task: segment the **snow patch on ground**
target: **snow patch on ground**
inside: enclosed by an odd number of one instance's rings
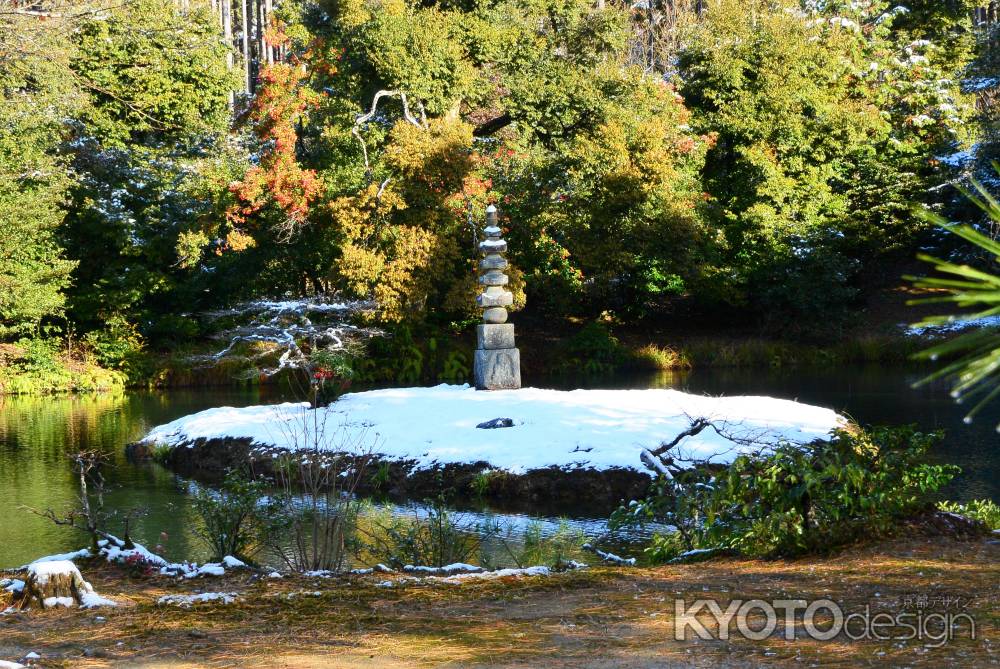
[[[15,662],[0,660],[0,669],[26,669],[25,665]]]
[[[805,442],[823,438],[846,421],[832,410],[771,397],[708,397],[666,389],[632,390],[583,390],[563,391],[533,388],[486,392],[477,391],[467,385],[442,385],[434,387],[386,389],[347,394],[328,407],[318,409],[322,432],[331,437],[318,446],[329,451],[371,451],[388,459],[415,460],[418,467],[429,468],[438,464],[483,462],[516,474],[548,467],[605,469],[618,467],[642,470],[640,452],[674,438],[696,418],[708,418],[724,426],[729,435],[768,444],[783,441]],[[246,438],[262,449],[294,450],[302,444],[303,425],[312,425],[312,411],[306,403],[212,408],[154,428],[142,441],[168,446],[189,446],[199,439]],[[739,454],[740,448],[710,429],[682,443],[681,453],[685,458],[727,463]],[[480,430],[475,425],[499,416],[513,417],[514,427],[502,430]]]
[[[17,594],[23,591],[26,583],[22,580],[14,578],[5,579],[0,579],[0,588],[12,593]]]
[[[466,573],[480,573],[486,571],[481,567],[464,563],[454,563],[440,567],[405,565],[402,570],[409,573],[429,574],[438,575],[443,574],[448,575]]]
[[[445,583],[459,584],[476,580],[490,580],[499,578],[518,577],[541,576],[549,576],[552,572],[550,568],[545,566],[534,566],[525,568],[513,568],[503,569],[473,573],[461,573],[444,577],[430,577],[430,580]]]
[[[101,596],[95,592],[81,593],[81,608],[86,608],[86,609],[102,607],[115,607],[119,604],[115,601]]]
[[[248,568],[244,562],[232,556],[225,556],[220,563],[206,563],[200,566],[196,563],[173,563],[150,551],[144,545],[136,544],[130,549],[125,549],[111,541],[104,539],[98,542],[100,549],[100,554],[106,557],[107,561],[123,564],[141,563],[156,571],[161,575],[191,578],[206,576],[221,576],[225,575],[227,567],[231,569]],[[122,543],[120,539],[114,538],[117,542]]]
[[[230,604],[234,602],[238,599],[238,594],[231,592],[208,592],[199,594],[187,595],[166,595],[162,596],[157,600],[157,604],[177,606],[184,608],[188,608],[195,604],[213,602],[224,604]]]

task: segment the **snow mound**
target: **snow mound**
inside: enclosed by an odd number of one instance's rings
[[[436,387],[387,389],[347,394],[328,407],[317,409],[325,440],[316,446],[329,451],[372,452],[387,459],[410,460],[425,469],[439,464],[484,462],[516,474],[547,467],[608,469],[617,467],[641,470],[640,452],[674,438],[697,418],[707,418],[725,427],[726,435],[767,445],[783,441],[805,442],[823,438],[846,421],[832,410],[771,397],[715,397],[695,395],[667,389],[629,390],[581,390],[563,391],[533,388],[487,392],[477,391],[466,385],[441,385]],[[198,412],[153,429],[142,442],[171,446],[192,446],[196,441],[231,438],[249,440],[260,449],[290,450],[315,446],[303,437],[313,424],[312,410],[305,402],[240,408],[220,407]],[[680,454],[687,458],[727,463],[740,454],[740,448],[710,429],[683,442]],[[476,430],[478,424],[501,415],[513,417],[514,427],[502,430]]]

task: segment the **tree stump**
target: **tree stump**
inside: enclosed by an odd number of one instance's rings
[[[88,606],[88,600],[96,596],[93,587],[85,581],[74,563],[67,560],[59,560],[32,564],[27,567],[27,576],[19,608],[23,609],[35,607],[43,609],[59,607]]]

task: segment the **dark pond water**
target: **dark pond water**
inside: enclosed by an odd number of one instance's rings
[[[240,406],[288,399],[269,389],[238,390],[206,389],[114,395],[14,398],[0,398],[0,566],[14,566],[46,554],[76,549],[86,541],[79,533],[32,514],[26,507],[62,511],[74,505],[76,487],[66,454],[84,448],[101,449],[111,456],[107,508],[142,508],[144,512],[132,525],[136,540],[152,545],[159,542],[160,532],[167,532],[166,554],[173,559],[203,559],[206,551],[190,530],[196,525],[189,498],[194,484],[152,463],[137,465],[125,461],[123,445],[144,435],[151,427],[201,409],[222,405]],[[947,492],[949,498],[963,500],[984,497],[1000,500],[1000,441],[995,426],[1000,420],[1000,405],[982,413],[973,425],[962,424],[963,411],[949,400],[945,388],[909,389],[921,372],[866,368],[829,370],[699,370],[685,374],[667,373],[587,380],[534,380],[534,385],[562,387],[674,387],[692,392],[714,394],[764,394],[827,406],[846,413],[863,423],[885,424],[916,423],[925,429],[947,429],[947,437],[935,457],[962,466],[963,472]],[[570,520],[586,533],[601,532],[601,518],[579,517]],[[529,521],[524,515],[505,515],[513,526],[522,526]],[[537,510],[546,527],[556,528],[558,521]]]

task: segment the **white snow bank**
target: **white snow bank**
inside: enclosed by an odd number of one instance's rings
[[[25,665],[15,662],[0,660],[0,669],[26,669]]]
[[[197,603],[217,602],[223,604],[230,604],[234,602],[238,599],[238,594],[231,592],[208,592],[191,595],[165,595],[160,597],[156,602],[160,605],[168,605],[179,606],[183,608],[188,608]]]
[[[150,551],[144,546],[140,544],[134,544],[132,549],[125,549],[106,539],[102,539],[98,543],[101,555],[105,556],[108,562],[146,566],[162,575],[189,578],[205,576],[223,576],[226,572],[226,567],[231,569],[248,568],[245,563],[232,556],[226,556],[221,563],[207,563],[200,565],[191,562],[173,563]],[[122,541],[114,537],[115,541]]]
[[[618,467],[641,470],[640,452],[670,440],[701,416],[725,426],[727,434],[771,444],[781,440],[803,442],[822,438],[845,420],[829,409],[768,397],[708,397],[667,389],[562,391],[532,388],[488,392],[476,391],[468,386],[442,385],[436,387],[388,389],[348,394],[326,408],[318,409],[326,438],[318,447],[334,451],[369,450],[389,459],[415,460],[419,468],[442,463],[483,463],[515,473],[547,467],[604,469]],[[307,403],[281,405],[212,408],[154,428],[142,441],[170,446],[189,446],[198,439],[247,438],[260,448],[292,449],[314,445],[302,438],[313,418]],[[739,448],[710,429],[682,443],[684,457],[727,463],[739,453]],[[513,418],[513,428],[479,429],[475,425],[499,417]]]
[[[225,575],[225,569],[220,563],[207,563],[194,570],[183,574],[184,578],[193,578],[206,575],[217,576],[221,576]]]

